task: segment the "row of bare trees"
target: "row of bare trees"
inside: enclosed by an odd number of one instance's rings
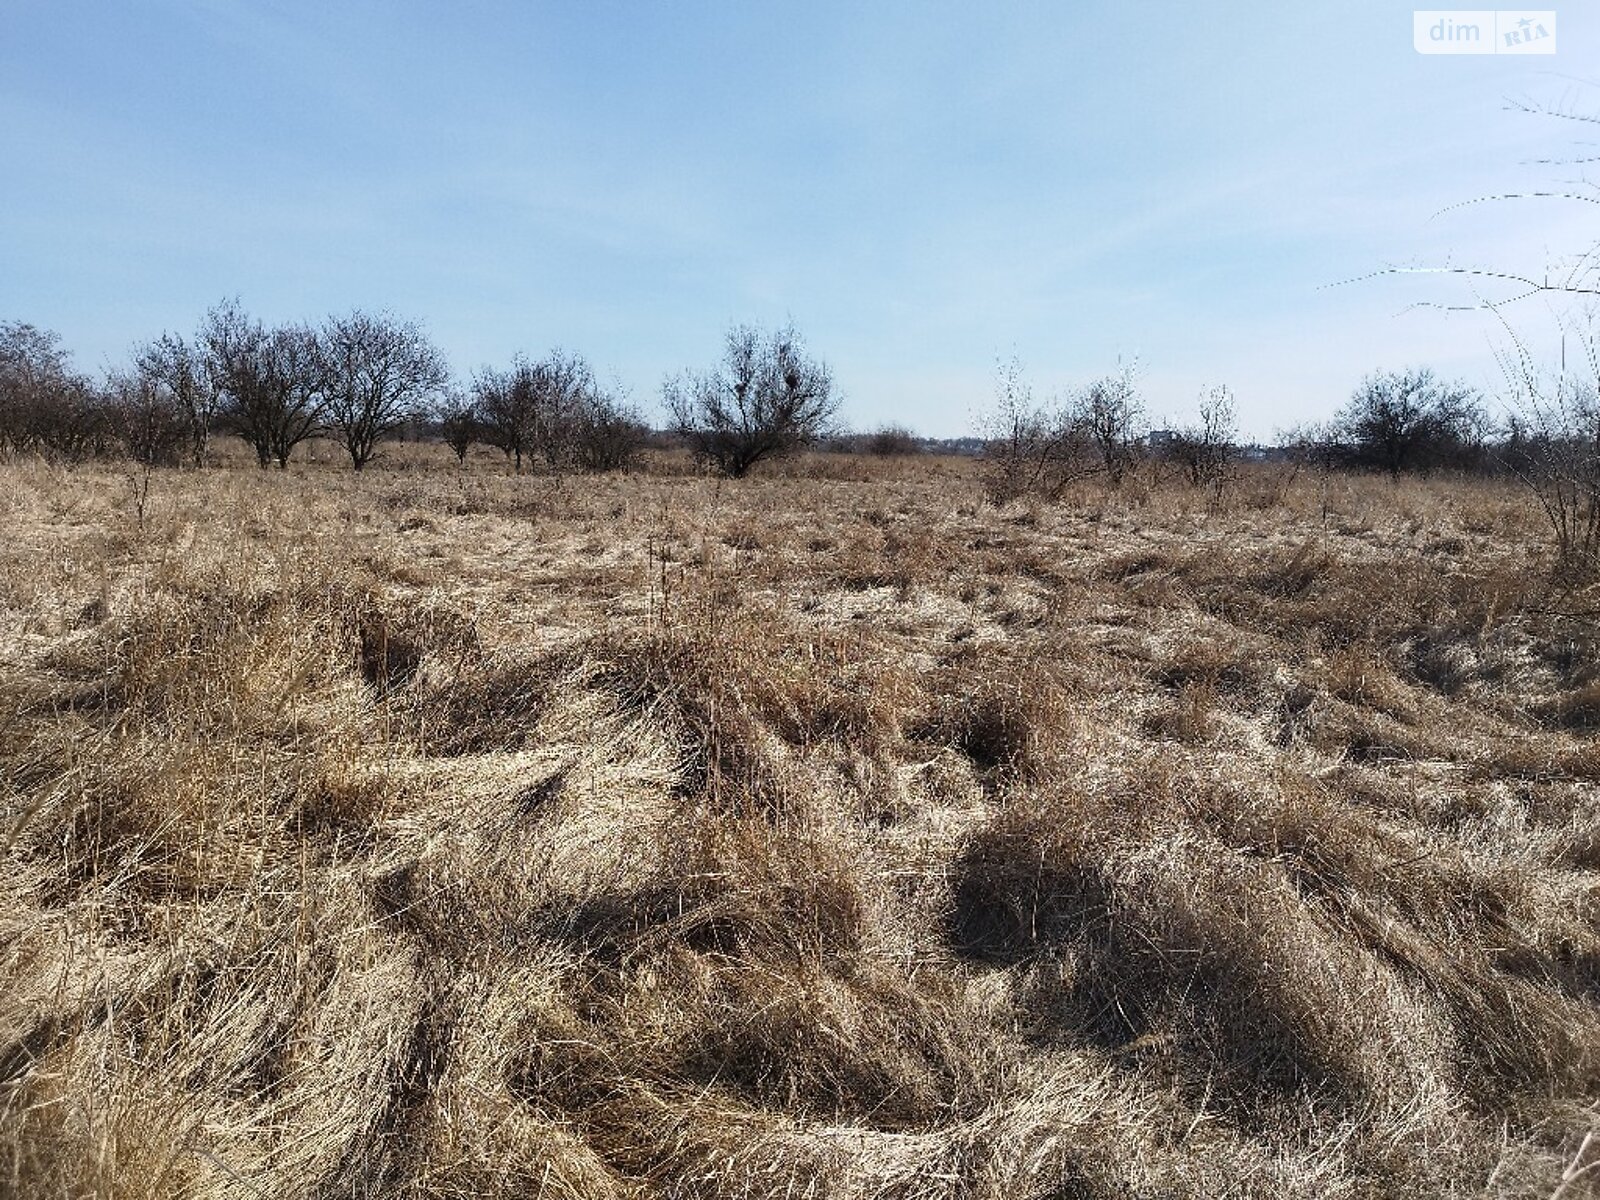
[[[1138,392],[1136,367],[1131,365],[1056,399],[1037,403],[1016,359],[999,364],[998,404],[987,420],[985,429],[984,484],[987,494],[998,504],[1029,493],[1050,500],[1059,499],[1074,482],[1091,477],[1103,477],[1112,487],[1119,486],[1139,459],[1145,428],[1144,406]]]
[[[708,370],[684,372],[667,380],[662,391],[672,431],[704,466],[731,477],[742,477],[759,463],[819,442],[831,433],[839,404],[828,367],[810,354],[793,326],[770,330],[736,324],[726,335],[722,361]],[[441,434],[463,462],[475,441],[501,449],[520,473],[525,459],[537,459],[549,468],[605,471],[629,466],[637,459],[650,433],[637,411],[598,384],[588,364],[580,357],[558,351],[537,362],[518,358],[506,369],[485,369],[474,376],[468,394],[453,396],[442,413]]]
[[[1028,493],[1058,498],[1076,480],[1098,476],[1117,487],[1140,458],[1172,465],[1195,487],[1221,488],[1236,457],[1236,414],[1232,394],[1226,387],[1212,387],[1201,394],[1197,419],[1174,429],[1148,431],[1133,368],[1124,369],[1050,402],[1036,403],[1015,362],[1001,364],[997,408],[988,422],[987,489],[997,501]],[[1383,471],[1392,477],[1443,469],[1483,470],[1504,462],[1507,437],[1491,421],[1480,395],[1464,384],[1448,382],[1424,368],[1372,373],[1329,422],[1293,430],[1282,440],[1283,453],[1324,466]]]
[[[441,410],[440,432],[462,462],[475,442],[501,449],[519,473],[526,459],[537,460],[551,470],[611,471],[632,466],[646,443],[649,431],[637,411],[620,399],[616,391],[602,387],[584,358],[557,350],[538,362],[518,356],[507,369],[484,368],[473,377],[468,393],[452,395]]]
[[[558,352],[537,363],[518,358],[507,371],[484,370],[473,379],[469,396],[451,390],[447,361],[419,325],[387,314],[354,310],[316,324],[292,323],[268,327],[230,299],[210,309],[192,336],[168,332],[136,349],[130,364],[96,380],[74,370],[56,335],[21,322],[0,323],[0,450],[40,453],[71,461],[120,452],[148,465],[202,464],[213,434],[226,431],[248,443],[261,467],[287,465],[297,446],[313,436],[335,440],[358,472],[375,458],[383,441],[406,428],[435,424],[462,457],[474,441],[500,448],[520,466],[532,454],[551,466],[600,471],[629,465],[648,432],[635,412],[598,384],[584,359]]]
[[[1390,477],[1446,471],[1512,476],[1526,487],[1547,521],[1562,569],[1591,573],[1600,569],[1600,337],[1581,330],[1576,339],[1582,351],[1575,367],[1542,373],[1520,344],[1504,363],[1510,388],[1504,402],[1510,415],[1496,423],[1479,393],[1464,384],[1444,380],[1427,368],[1377,372],[1366,377],[1331,420],[1291,431],[1280,438],[1279,456],[1321,468],[1380,472]],[[986,492],[998,504],[1025,495],[1058,500],[1074,482],[1095,476],[1116,487],[1139,459],[1177,467],[1189,483],[1221,493],[1237,457],[1235,409],[1227,388],[1209,388],[1201,398],[1196,422],[1149,436],[1131,369],[1122,371],[1048,403],[1037,404],[1015,361],[1000,365],[997,407],[989,418],[983,463]]]
[[[138,348],[131,364],[96,381],[74,370],[56,335],[19,322],[0,323],[0,448],[45,453],[72,460],[120,451],[147,465],[201,464],[213,433],[224,429],[250,444],[260,465],[285,466],[296,446],[313,435],[332,436],[344,447],[357,471],[370,462],[380,441],[404,425],[425,418],[449,379],[443,357],[416,324],[358,310],[330,318],[319,327],[293,323],[269,329],[229,300],[211,309],[192,338],[169,332]]]
[[[409,426],[432,424],[463,463],[474,443],[501,449],[518,473],[533,463],[547,470],[610,471],[634,464],[651,432],[617,388],[603,387],[583,357],[558,350],[537,361],[519,355],[508,367],[480,369],[465,389],[453,389],[444,356],[416,323],[357,310],[314,326],[300,322],[268,327],[230,300],[211,308],[192,337],[168,332],[137,349],[131,365],[97,382],[75,372],[55,335],[16,322],[0,325],[0,449],[40,452],[71,460],[120,451],[148,465],[204,463],[212,434],[225,431],[246,441],[261,467],[286,467],[297,446],[313,436],[337,440],[358,472],[372,461],[384,439]],[[831,373],[791,326],[769,331],[739,324],[727,333],[721,362],[709,370],[684,372],[663,385],[672,431],[705,466],[733,477],[831,434],[838,405]]]

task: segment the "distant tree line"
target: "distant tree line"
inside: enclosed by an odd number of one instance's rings
[[[579,356],[558,349],[537,360],[518,355],[504,368],[484,367],[458,387],[442,354],[418,324],[388,314],[355,310],[320,322],[267,326],[230,299],[212,307],[191,336],[167,332],[135,349],[128,362],[96,379],[75,370],[57,335],[18,321],[0,322],[0,451],[35,453],[66,461],[120,454],[148,466],[203,465],[212,438],[221,432],[243,439],[261,467],[286,467],[297,446],[314,436],[336,441],[358,472],[376,458],[384,441],[409,428],[432,431],[465,463],[474,444],[498,449],[514,470],[604,472],[633,466],[653,434],[637,412]],[[1420,367],[1370,374],[1328,421],[1282,435],[1278,453],[1322,468],[1380,472],[1392,478],[1441,471],[1511,474],[1528,485],[1551,523],[1564,560],[1600,562],[1600,349],[1586,336],[1587,369],[1544,379],[1524,355],[1512,364],[1511,418],[1496,423],[1477,391]],[[1077,481],[1098,478],[1114,489],[1147,462],[1220,497],[1240,459],[1233,397],[1225,387],[1203,393],[1195,420],[1178,428],[1150,430],[1133,366],[1045,402],[1036,401],[1015,361],[1000,365],[997,403],[981,433],[985,491],[998,504],[1025,495],[1057,500]],[[662,386],[672,436],[708,469],[738,478],[771,459],[811,446],[888,456],[917,453],[924,443],[903,426],[850,435],[835,425],[840,403],[828,365],[811,354],[796,329],[735,325],[726,334],[721,359],[707,370],[680,372]]]
[[[231,299],[212,307],[191,336],[168,332],[136,349],[129,364],[96,380],[75,370],[57,335],[17,321],[0,323],[0,450],[37,453],[70,462],[118,453],[150,466],[203,465],[212,436],[226,433],[244,440],[262,468],[287,466],[297,446],[314,437],[338,442],[358,472],[375,459],[384,441],[409,427],[433,430],[464,465],[474,444],[499,449],[518,474],[526,468],[604,472],[633,466],[652,432],[615,388],[604,387],[585,358],[558,349],[537,360],[519,354],[505,368],[485,367],[456,387],[444,357],[417,323],[356,309],[314,325],[298,322],[268,327]],[[828,366],[810,354],[797,330],[734,326],[727,334],[720,364],[669,378],[663,389],[672,434],[706,467],[731,476],[832,436],[839,403]],[[905,430],[884,430],[872,438],[873,453],[900,453],[915,442]]]
[[[22,322],[0,322],[0,449],[74,461],[120,453],[151,466],[202,465],[214,434],[236,435],[251,448],[260,467],[286,467],[297,446],[315,436],[339,443],[357,472],[374,460],[383,442],[409,427],[434,427],[463,459],[474,442],[501,449],[520,468],[528,455],[553,468],[601,471],[625,467],[635,459],[648,430],[633,409],[600,385],[582,357],[556,352],[537,364],[518,358],[507,371],[482,370],[465,394],[453,388],[446,359],[417,323],[357,309],[321,322],[266,326],[231,299],[210,309],[192,336],[168,332],[135,349],[130,362],[97,380],[75,370],[57,335]]]
[[[1510,476],[1524,484],[1547,518],[1562,567],[1600,571],[1600,339],[1583,335],[1584,361],[1577,370],[1541,375],[1524,351],[1508,362],[1507,419],[1494,421],[1481,394],[1465,384],[1444,380],[1426,367],[1370,373],[1329,421],[1293,429],[1279,437],[1278,456],[1325,469],[1379,473],[1390,478],[1444,472]],[[1149,430],[1133,372],[1125,370],[1051,401],[1037,403],[1014,361],[1000,366],[997,402],[984,428],[983,479],[988,496],[998,504],[1023,496],[1059,500],[1076,481],[1097,478],[1118,487],[1137,462],[1173,468],[1192,485],[1222,493],[1239,457],[1233,400],[1226,387],[1204,392],[1196,421],[1173,430]]]

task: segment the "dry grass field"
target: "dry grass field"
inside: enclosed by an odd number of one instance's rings
[[[0,1193],[30,1197],[1184,1197],[1597,1196],[1600,1163],[1600,595],[1552,585],[1537,512],[1508,484],[1248,474],[1219,506],[1174,483],[1083,490],[1060,505],[989,507],[966,462],[810,458],[734,484],[666,471],[609,478],[513,478],[488,458],[459,473],[437,449],[358,476],[323,466],[155,474],[142,509],[126,468],[0,465]]]

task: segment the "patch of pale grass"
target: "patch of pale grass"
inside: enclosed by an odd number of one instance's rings
[[[312,457],[281,474],[236,464],[154,475],[142,517],[116,467],[0,466],[0,1057],[0,1193],[31,1196],[747,1196],[972,1197],[1584,1195],[1600,1093],[1600,958],[1592,598],[1552,581],[1524,498],[1494,481],[1389,481],[1250,468],[1217,499],[1159,479],[993,510],[961,460],[811,455],[735,483],[715,483],[661,452],[637,475],[598,479],[512,476],[488,453],[458,471],[437,447],[406,446],[358,479]]]

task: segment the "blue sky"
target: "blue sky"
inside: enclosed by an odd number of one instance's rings
[[[314,318],[358,304],[422,320],[462,374],[520,351],[578,350],[653,410],[664,374],[713,360],[730,321],[795,322],[833,369],[856,427],[897,420],[940,436],[967,433],[992,396],[995,358],[1016,355],[1042,395],[1138,359],[1152,415],[1184,417],[1204,385],[1231,385],[1247,431],[1258,435],[1330,412],[1369,369],[1425,362],[1491,389],[1500,382],[1492,348],[1506,336],[1494,318],[1415,306],[1473,299],[1457,282],[1431,275],[1325,285],[1392,266],[1459,264],[1536,269],[1600,238],[1592,206],[1530,201],[1439,211],[1476,196],[1548,185],[1578,172],[1534,161],[1573,152],[1584,127],[1506,110],[1515,97],[1600,109],[1600,89],[1577,86],[1600,59],[1600,8],[1561,8],[1555,57],[1421,56],[1411,46],[1411,7],[1377,0],[1186,5],[1149,3],[487,3],[5,0],[0,9],[0,315],[56,329],[86,369],[122,361],[134,342],[168,328],[190,330],[210,303],[233,294],[266,320]],[[1555,327],[1549,307],[1535,300],[1514,309],[1516,326],[1535,342]]]

